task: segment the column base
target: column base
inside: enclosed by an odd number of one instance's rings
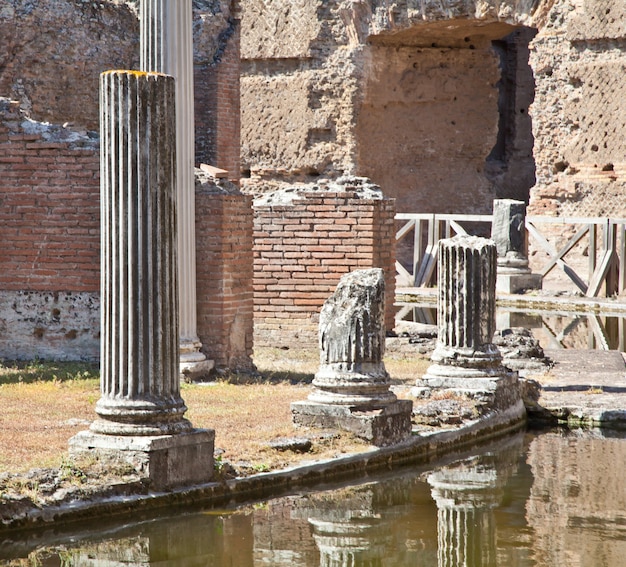
[[[497,273],[496,282],[496,292],[511,294],[516,294],[531,289],[542,289],[542,277],[540,274],[536,274],[529,272],[512,273]]]
[[[412,405],[411,400],[399,400],[376,409],[362,409],[357,406],[346,406],[327,404],[309,401],[293,402],[291,406],[293,423],[297,426],[338,429],[350,432],[376,446],[384,446],[396,444],[406,439],[411,435],[412,427],[411,421]]]
[[[435,364],[433,364],[421,379],[416,380],[416,384],[411,390],[411,395],[416,398],[429,398],[436,394],[442,397],[449,395],[470,398],[486,410],[500,410],[507,409],[517,404],[521,398],[517,372],[511,372],[502,366],[486,370]]]
[[[180,343],[179,367],[180,379],[188,382],[199,381],[207,378],[215,366],[214,361],[209,359],[199,350],[202,346],[200,342],[196,340],[186,340]]]
[[[172,435],[148,436],[120,436],[100,434],[88,430],[80,432],[69,440],[69,451],[71,455],[89,454],[97,457],[101,460],[129,464],[143,477],[149,479],[151,489],[161,490],[183,485],[191,485],[209,482],[213,475],[214,463],[214,442],[215,434],[214,430],[194,429],[189,432]]]
[[[207,359],[202,355],[203,359],[196,361],[184,361],[182,357],[181,357],[179,365],[180,376],[181,380],[188,382],[201,381],[207,379],[214,368],[215,364],[213,360]]]

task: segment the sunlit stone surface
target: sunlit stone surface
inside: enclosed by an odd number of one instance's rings
[[[102,237],[101,397],[95,407],[99,418],[93,423],[90,432],[82,432],[69,443],[74,452],[95,449],[104,454],[126,459],[149,476],[156,486],[208,480],[212,472],[214,431],[194,430],[184,415],[186,408],[180,393],[178,363],[178,308],[176,250],[176,187],[174,81],[171,76],[131,71],[111,71],[101,75],[101,213]]]
[[[409,436],[411,431],[411,401],[398,400],[389,388],[389,378],[382,360],[385,342],[384,315],[384,276],[382,268],[354,271],[342,277],[334,294],[325,302],[320,315],[319,331],[320,367],[313,382],[314,388],[307,401],[292,403],[293,420],[297,425],[345,428],[375,444],[385,445],[397,442]]]

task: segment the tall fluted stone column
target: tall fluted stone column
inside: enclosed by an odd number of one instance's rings
[[[195,155],[193,57],[192,0],[142,0],[140,7],[140,19],[141,69],[148,72],[158,72],[172,75],[176,80],[176,122],[177,188],[179,240],[178,244],[180,361],[181,373],[193,379],[207,374],[214,365],[200,350],[202,346],[197,333],[195,207],[195,184],[194,173]]]
[[[517,376],[507,371],[501,364],[502,357],[498,348],[492,343],[495,330],[495,309],[496,247],[493,241],[484,238],[463,235],[440,241],[438,255],[438,334],[436,347],[431,357],[433,363],[422,378],[417,380],[412,393],[417,396],[429,396],[433,390],[450,390],[456,393],[481,398],[491,407],[508,408],[512,406],[523,412],[523,408],[517,387]]]
[[[113,457],[122,457],[147,474],[157,486],[208,480],[212,472],[214,431],[194,430],[184,416],[186,408],[180,393],[178,362],[178,308],[176,250],[177,215],[176,211],[175,108],[174,77],[161,74],[130,71],[109,71],[101,75],[100,105],[101,111],[101,397],[96,406],[97,419],[89,432],[83,432],[71,440],[71,449],[76,452],[94,449]]]
[[[493,216],[491,237],[496,244],[497,252],[497,271],[496,290],[505,293],[518,293],[526,289],[540,289],[542,285],[542,275],[531,273],[527,256],[527,242],[525,225],[526,211],[526,202],[507,199],[495,199],[493,205]]]
[[[347,430],[377,445],[386,445],[399,442],[410,435],[412,403],[408,400],[398,400],[389,388],[390,380],[382,359],[385,345],[384,306],[384,276],[382,268],[353,271],[342,277],[334,293],[325,303],[320,314],[319,330],[320,366],[313,382],[314,389],[306,401],[291,404],[294,424],[306,426],[333,427]]]

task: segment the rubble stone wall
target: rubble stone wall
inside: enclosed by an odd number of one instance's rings
[[[109,69],[137,69],[139,57],[139,22],[131,7],[120,1],[88,2],[77,0],[55,0],[51,2],[35,2],[31,0],[13,0],[0,5],[0,95],[20,101],[22,107],[34,120],[61,124],[68,122],[92,130],[98,129],[98,82],[100,73]]]
[[[530,213],[557,216],[608,216],[625,218],[626,214],[626,153],[624,135],[626,124],[626,103],[622,94],[626,85],[626,5],[608,0],[581,0],[574,5],[563,0],[548,3],[536,16],[540,31],[531,45],[531,59],[536,85],[535,101],[531,108],[537,168],[537,183],[532,193]]]
[[[379,267],[384,270],[386,293],[385,326],[390,331],[394,326],[395,258],[394,252],[395,236],[394,226],[395,204],[392,199],[372,199],[360,197],[358,192],[348,190],[342,191],[327,191],[294,193],[293,200],[287,203],[264,204],[257,200],[254,207],[254,297],[255,345],[280,346],[317,345],[319,314],[324,302],[333,292],[342,275],[356,269]]]
[[[397,201],[398,212],[489,213],[493,197],[527,197],[535,173],[528,126],[524,132],[524,148],[514,147],[523,130],[501,122],[504,66],[507,78],[525,73],[505,60],[510,53],[501,54],[493,48],[529,21],[533,2],[453,2],[437,3],[395,2],[391,8],[386,2],[304,2],[251,0],[242,3],[242,161],[244,190],[256,193],[274,190],[292,182],[314,182],[318,176],[333,178],[348,174],[368,177]],[[515,94],[526,112],[532,96],[532,81],[525,81]],[[509,149],[492,159],[500,130],[507,128]],[[506,175],[512,163],[519,164],[515,175]]]

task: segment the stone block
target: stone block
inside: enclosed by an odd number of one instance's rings
[[[501,293],[516,294],[531,289],[542,289],[542,275],[529,272],[527,273],[512,273],[508,274],[502,273],[498,273],[496,279],[496,291]]]
[[[411,393],[415,398],[428,398],[435,392],[440,396],[449,394],[468,398],[484,406],[488,410],[505,410],[519,405],[521,398],[519,382],[517,372],[509,372],[502,368],[500,374],[478,376],[479,372],[464,368],[447,367],[442,365],[434,365],[429,368],[427,373],[423,378],[416,381],[416,385],[412,388]]]
[[[150,436],[122,436],[98,434],[91,431],[82,431],[70,439],[69,446],[71,455],[89,454],[101,460],[119,463],[124,462],[130,465],[140,474],[150,480],[150,489],[161,490],[183,485],[201,484],[207,482],[212,478],[214,465],[214,442],[215,434],[214,430],[195,429],[188,432],[172,435]]]
[[[361,409],[357,406],[335,405],[318,403],[307,400],[291,403],[293,423],[297,426],[335,428],[350,432],[376,446],[383,446],[392,445],[403,441],[411,435],[412,427],[411,422],[412,404],[411,400],[399,400],[377,409]]]

